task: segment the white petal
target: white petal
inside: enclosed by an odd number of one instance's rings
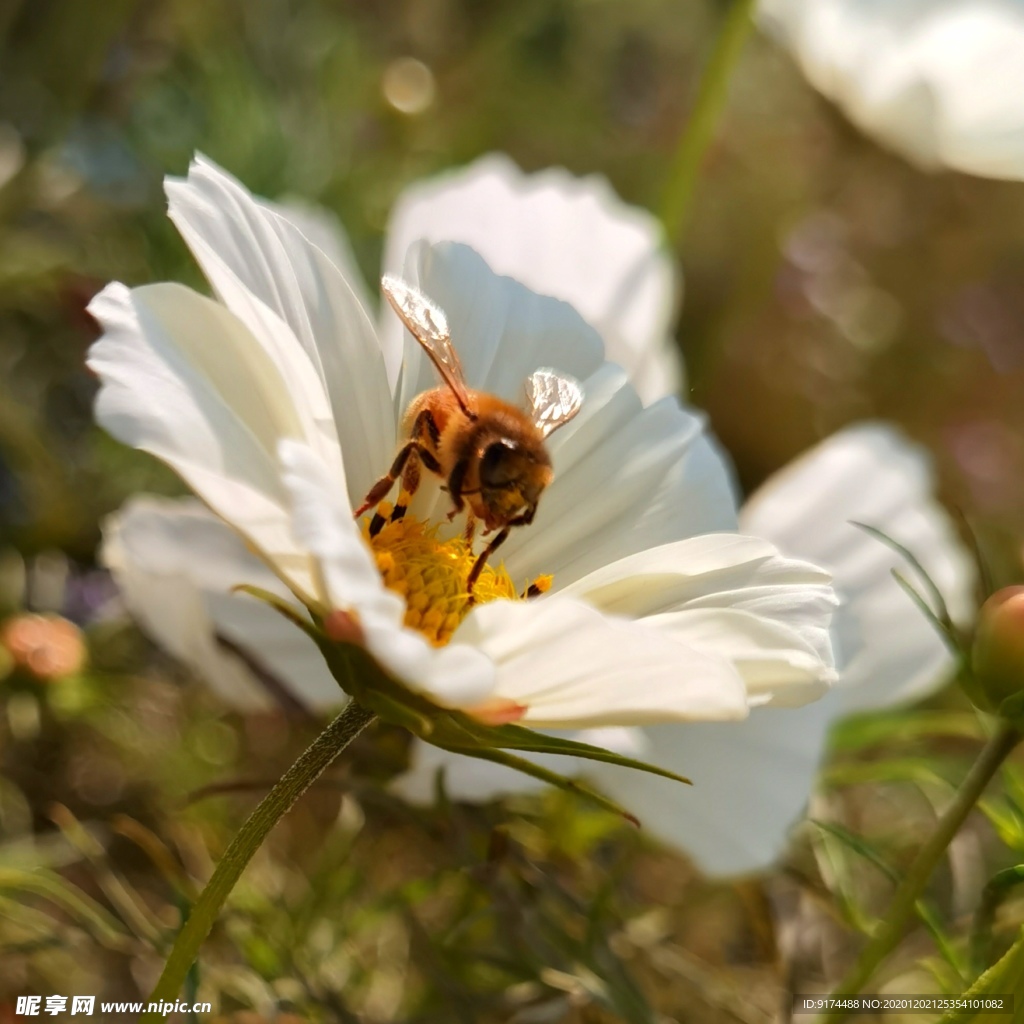
[[[367,320],[372,323],[375,318],[374,304],[347,234],[337,215],[331,210],[299,198],[287,198],[277,202],[257,198],[258,204],[294,225],[308,241],[321,250],[340,272],[366,314]]]
[[[739,675],[726,659],[709,656],[676,642],[657,630],[604,614],[583,603],[558,596],[527,602],[494,602],[475,608],[456,632],[455,640],[479,648],[494,662],[498,674],[493,696],[527,706],[523,724],[554,728],[633,724],[653,721],[740,718],[747,713],[746,690]]]
[[[513,402],[523,400],[525,378],[544,365],[582,380],[601,365],[604,349],[599,335],[565,302],[537,294],[515,280],[497,275],[472,248],[454,243],[420,244],[410,249],[401,276],[416,287],[444,311],[470,387],[493,393]],[[402,410],[418,394],[439,384],[437,373],[427,356],[390,311],[384,310],[381,337],[404,336],[404,357],[400,393]]]
[[[917,698],[941,685],[954,665],[948,649],[890,573],[897,568],[924,594],[917,575],[896,552],[850,523],[863,522],[884,532],[913,552],[938,585],[954,615],[962,621],[970,609],[974,570],[947,515],[933,498],[933,481],[926,454],[892,429],[879,424],[861,424],[834,435],[768,481],[746,504],[742,514],[743,528],[768,537],[786,551],[818,561],[832,572],[843,603],[835,623],[841,659],[841,698],[848,711],[863,710]]]
[[[556,591],[606,563],[646,549],[704,532],[735,529],[735,499],[729,470],[712,439],[705,433],[703,417],[683,408],[671,397],[644,409],[621,369],[607,364],[584,382],[584,406],[575,420],[552,435],[548,443],[556,478],[543,494],[534,524],[512,532],[501,553],[514,580],[528,580],[541,573],[553,573]]]
[[[768,868],[784,850],[790,829],[802,816],[825,745],[829,724],[839,712],[830,696],[800,709],[754,708],[743,722],[676,724],[645,727],[644,760],[692,779],[692,787],[610,765],[588,762],[585,772],[592,781],[639,818],[644,831],[687,852],[711,877],[750,873]]]
[[[463,242],[475,249],[496,273],[514,278],[540,294],[554,296],[570,303],[600,334],[605,341],[608,359],[623,366],[646,403],[682,388],[681,360],[670,334],[679,294],[676,271],[657,220],[645,211],[621,202],[605,178],[593,175],[580,179],[559,168],[525,175],[507,157],[491,154],[465,168],[416,184],[405,191],[392,211],[384,262],[385,271],[402,273],[409,248],[418,240]]]
[[[828,575],[814,566],[781,557],[773,544],[760,538],[728,533],[704,535],[641,551],[596,570],[565,588],[565,593],[583,598],[611,613],[639,617],[677,609],[686,606],[717,607],[719,597],[766,584],[823,586],[827,584]]]
[[[102,385],[94,410],[99,423],[120,441],[153,454],[171,465],[206,503],[242,532],[302,590],[313,591],[308,560],[291,539],[285,507],[286,497],[276,465],[276,444],[281,437],[304,438],[305,424],[273,362],[246,328],[223,307],[179,285],[155,285],[130,291],[121,284],[111,284],[88,307],[104,328],[104,335],[91,347],[87,364],[100,376]]]
[[[377,616],[398,623],[404,613],[404,605],[399,596],[385,588],[370,549],[364,542],[345,495],[344,481],[335,479],[311,449],[303,445],[284,442],[279,451],[283,472],[283,482],[291,497],[292,523],[296,538],[317,560],[330,608],[351,609],[358,608],[362,614]]]
[[[641,552],[601,568],[567,588],[567,592],[612,613],[638,617],[677,613],[671,618],[649,620],[681,639],[692,623],[693,633],[685,642],[716,655],[725,652],[715,632],[736,630],[737,652],[747,650],[752,638],[741,620],[703,616],[690,619],[691,612],[711,610],[739,611],[774,624],[762,636],[774,636],[765,652],[778,666],[778,645],[786,635],[794,669],[790,674],[777,677],[777,684],[769,690],[763,675],[753,697],[779,704],[796,705],[818,697],[835,678],[829,628],[836,601],[827,573],[814,565],[783,557],[767,540],[734,534],[704,535]]]
[[[798,706],[823,696],[835,677],[829,662],[823,661],[820,651],[792,628],[772,619],[735,608],[696,608],[650,616],[644,619],[644,624],[704,653],[716,655],[731,662],[743,678],[751,707],[769,703],[778,706]]]
[[[855,124],[925,168],[949,167],[991,178],[1024,179],[1024,113],[1017,99],[1024,88],[1024,9],[1017,0],[964,0],[864,3],[859,0],[761,0],[762,19],[793,50],[811,83],[838,103]]]
[[[162,499],[144,496],[135,498],[104,522],[101,560],[109,567],[131,612],[155,641],[205,679],[225,702],[243,710],[278,707],[283,699],[310,709],[337,706],[345,696],[332,678],[318,649],[306,635],[281,615],[255,598],[231,592],[239,584],[255,585],[288,599],[288,591],[231,529],[195,501]]]
[[[359,503],[393,452],[395,423],[383,356],[372,325],[353,287],[333,262],[290,221],[268,205],[257,202],[240,183],[203,157],[194,160],[186,180],[167,179],[169,212],[223,302],[268,346],[281,335],[280,323],[286,324],[327,393],[345,460],[353,503]],[[281,355],[283,360],[299,359],[299,350]],[[327,412],[315,411],[329,420]]]
[[[368,650],[388,672],[447,707],[471,706],[481,703],[492,694],[495,670],[486,655],[456,642],[439,649],[432,648],[422,635],[403,626],[404,601],[386,588],[338,484],[312,450],[305,446],[284,442],[280,450],[285,482],[292,497],[294,533],[299,542],[314,556],[328,596],[330,607],[356,611]]]

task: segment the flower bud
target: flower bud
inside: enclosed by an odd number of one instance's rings
[[[86,647],[80,630],[71,622],[57,615],[20,614],[9,619],[0,628],[0,641],[12,660],[14,668],[22,670],[40,681],[46,682],[72,675],[81,670],[86,660]]]
[[[981,609],[971,654],[971,664],[976,692],[972,695],[978,704],[986,710],[998,713],[1002,711],[1016,718],[1024,708],[1024,586],[1011,586],[998,591],[988,598]],[[1016,698],[1012,706],[1003,707],[1012,698]]]

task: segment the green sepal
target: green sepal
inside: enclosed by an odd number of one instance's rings
[[[454,726],[463,731],[473,744],[482,744],[487,746],[533,753],[558,754],[613,764],[645,772],[687,785],[693,785],[691,780],[668,770],[585,742],[540,733],[518,725],[487,726],[461,712],[449,712],[448,716]],[[445,745],[435,739],[436,745]]]
[[[292,603],[276,594],[258,586],[247,584],[239,584],[230,589],[235,593],[244,593],[268,604],[291,621],[316,641],[317,635],[314,625],[308,618],[304,617]]]
[[[622,817],[638,828],[640,824],[638,819],[615,802],[585,785],[497,747],[477,747],[457,750],[459,753],[508,767],[558,788],[584,798],[602,808]]]

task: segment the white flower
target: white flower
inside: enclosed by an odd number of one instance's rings
[[[895,551],[853,524],[862,523],[877,529],[915,554],[942,595],[955,622],[968,622],[973,606],[974,567],[948,516],[933,498],[935,484],[928,454],[889,425],[861,422],[836,433],[774,475],[748,499],[739,516],[743,528],[768,537],[784,549],[824,564],[833,572],[842,602],[833,622],[833,634],[842,670],[833,700],[842,713],[870,711],[922,698],[946,682],[954,667],[954,658],[946,644],[892,575],[896,569],[921,595],[929,595],[921,575]]]
[[[681,390],[683,365],[671,335],[681,296],[681,280],[658,221],[646,211],[623,203],[600,175],[578,178],[559,168],[526,175],[505,155],[490,154],[465,167],[413,185],[401,195],[391,215],[384,258],[385,270],[401,272],[408,247],[419,240],[464,242],[474,248],[496,273],[510,275],[538,293],[553,295],[571,304],[601,335],[613,361],[623,366],[645,405]]]
[[[588,739],[693,778],[693,790],[678,792],[662,780],[592,763],[579,769],[637,814],[649,831],[689,852],[709,874],[733,874],[765,868],[782,852],[790,826],[802,815],[832,722],[845,715],[918,698],[943,685],[954,661],[946,646],[890,573],[896,568],[919,586],[917,577],[896,552],[850,523],[856,520],[879,529],[915,553],[944,594],[955,617],[968,613],[973,571],[948,517],[933,498],[933,481],[926,455],[890,427],[865,423],[839,432],[767,482],[747,503],[739,519],[744,530],[771,538],[783,551],[823,564],[832,572],[843,602],[832,623],[842,669],[838,686],[824,699],[799,710],[754,709],[747,721],[657,726],[587,735]],[[518,180],[503,163],[486,160],[463,174],[441,179],[449,190],[438,196],[439,186],[421,186],[418,194],[452,210],[479,192],[505,208],[492,216],[506,224],[524,223],[538,251],[547,244],[564,253],[563,239],[609,238],[622,206],[610,203],[581,206],[573,198],[588,183],[546,173],[550,206],[557,207],[558,181],[565,198],[563,213],[530,220],[530,177],[514,188],[505,183]],[[431,800],[437,768],[445,767],[447,791],[454,798],[479,800],[533,786],[519,774],[489,766],[482,772],[475,762],[419,745],[414,747],[412,768],[397,786],[409,799]],[[407,235],[432,224],[433,208],[408,201],[401,205]],[[605,339],[610,360],[633,359],[635,350],[611,334]],[[571,269],[564,290],[554,270],[545,285],[553,295],[566,295],[577,283]],[[500,261],[501,238],[478,240],[487,258]],[[661,329],[647,340],[655,365],[664,349]],[[504,255],[503,267],[513,276],[528,269],[516,267],[516,246]],[[673,366],[662,362],[657,376],[672,382]],[[546,223],[558,224],[557,238],[546,234]],[[495,178],[485,187],[489,167],[499,168]],[[572,253],[565,252],[564,267],[573,268]],[[572,210],[578,219],[565,225]],[[614,265],[616,252],[605,254]]]
[[[265,603],[231,591],[242,580],[238,567],[245,566],[244,581],[285,598],[291,595],[273,572],[247,550],[243,540],[196,501],[139,496],[129,501],[105,526],[103,558],[116,578],[125,601],[144,627],[164,648],[203,677],[226,703],[254,710],[297,705],[333,705],[339,702],[339,690],[318,648],[299,629]],[[299,694],[280,680],[299,680]]]
[[[393,458],[402,414],[413,395],[438,384],[423,350],[385,318],[386,330],[376,331],[358,286],[277,207],[256,201],[233,179],[205,160],[195,161],[186,180],[168,182],[170,214],[200,262],[219,302],[172,283],[132,289],[110,284],[89,307],[105,329],[88,360],[102,381],[96,417],[115,436],[168,462],[213,513],[137,504],[108,525],[107,557],[133,603],[145,609],[150,582],[187,581],[199,592],[196,616],[236,648],[239,630],[226,630],[221,617],[250,598],[224,599],[227,574],[198,563],[222,558],[238,567],[234,584],[260,583],[267,567],[310,608],[350,612],[368,649],[389,672],[442,706],[463,708],[489,719],[509,714],[529,725],[563,727],[745,717],[751,704],[797,705],[820,696],[834,677],[827,629],[834,600],[826,575],[809,563],[782,558],[768,542],[728,532],[736,524],[727,472],[698,419],[669,398],[644,409],[622,370],[603,362],[601,339],[570,306],[495,273],[465,245],[417,243],[407,255],[402,275],[445,309],[471,385],[514,401],[527,374],[544,364],[583,380],[586,398],[581,414],[548,441],[556,473],[532,525],[515,531],[503,550],[504,566],[488,566],[470,609],[464,580],[473,556],[461,539],[462,525],[445,521],[446,497],[436,486],[422,487],[406,516],[372,537],[351,513]],[[322,678],[286,679],[303,700],[322,703]],[[551,591],[531,600],[516,599],[530,582],[553,573]],[[177,645],[196,666],[209,661],[210,646]],[[148,517],[165,555],[148,551],[140,518]],[[163,638],[162,612],[142,611],[151,631]],[[255,662],[273,662],[256,640],[243,653]]]
[[[792,50],[811,83],[840,106],[858,127],[926,169],[945,167],[992,178],[1024,179],[1024,6],[1017,0],[761,0],[762,22]]]

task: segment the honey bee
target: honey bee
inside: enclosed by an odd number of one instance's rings
[[[493,395],[468,387],[443,311],[412,286],[387,274],[381,281],[382,292],[404,324],[427,353],[445,384],[420,394],[410,404],[402,421],[404,441],[387,473],[376,482],[355,514],[356,519],[383,500],[400,476],[404,492],[411,496],[419,487],[421,466],[443,479],[452,502],[449,521],[468,507],[467,540],[472,541],[477,519],[483,523],[485,535],[498,531],[478,556],[466,582],[471,601],[474,586],[489,557],[506,540],[512,527],[531,524],[541,495],[553,478],[553,467],[544,441],[554,430],[572,420],[582,407],[583,393],[577,380],[551,369],[538,369],[525,380],[525,408],[520,408]]]

